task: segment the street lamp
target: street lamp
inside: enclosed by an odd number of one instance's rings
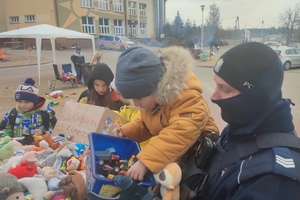
[[[201,5],[200,8],[201,6],[202,14],[202,23],[201,36],[201,50],[203,53],[203,39],[204,41],[203,32],[203,13],[205,5]]]
[[[261,39],[263,42],[263,27],[264,21],[262,21],[262,26]]]

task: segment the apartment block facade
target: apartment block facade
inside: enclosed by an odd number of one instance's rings
[[[0,8],[0,32],[41,24],[47,24],[94,35],[96,39],[101,34],[110,34],[125,35],[129,37],[144,38],[149,38],[154,39],[159,38],[164,26],[165,16],[165,0],[3,0],[2,5]]]

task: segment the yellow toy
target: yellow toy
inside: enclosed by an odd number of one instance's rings
[[[164,200],[179,200],[180,198],[180,188],[179,184],[181,180],[182,173],[181,169],[178,164],[174,163],[170,163],[162,170],[154,175],[154,180],[161,185],[160,189],[160,193],[163,199]]]

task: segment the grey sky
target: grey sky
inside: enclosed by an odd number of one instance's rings
[[[262,28],[262,21],[264,21],[263,27],[267,28],[271,27],[275,25],[276,29],[280,25],[279,20],[279,14],[285,9],[289,7],[293,7],[296,3],[300,2],[299,0],[252,0],[214,0],[216,1],[208,0],[167,0],[166,5],[166,18],[170,23],[174,20],[178,9],[182,18],[185,22],[189,18],[192,22],[194,19],[197,25],[201,25],[202,21],[202,15],[200,5],[204,5],[206,6],[203,13],[204,18],[203,21],[204,25],[206,22],[206,17],[208,16],[209,6],[215,2],[219,7],[221,11],[222,27],[225,29],[229,28],[234,28],[235,24],[236,17],[239,16],[240,25],[240,29],[249,28]]]

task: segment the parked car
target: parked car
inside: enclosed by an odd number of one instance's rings
[[[102,49],[115,49],[123,51],[128,48],[131,47],[136,46],[136,43],[130,40],[129,38],[125,36],[109,35],[100,35],[98,41],[97,40],[98,44],[97,45]]]
[[[288,45],[288,47],[292,47],[300,49],[300,43],[292,43]]]
[[[284,70],[288,70],[293,67],[300,67],[300,49],[292,47],[281,46],[276,49],[275,50],[280,58],[284,68]]]
[[[266,42],[263,44],[267,45],[273,49],[275,49],[281,46],[283,46],[279,43],[274,41],[270,41]]]

